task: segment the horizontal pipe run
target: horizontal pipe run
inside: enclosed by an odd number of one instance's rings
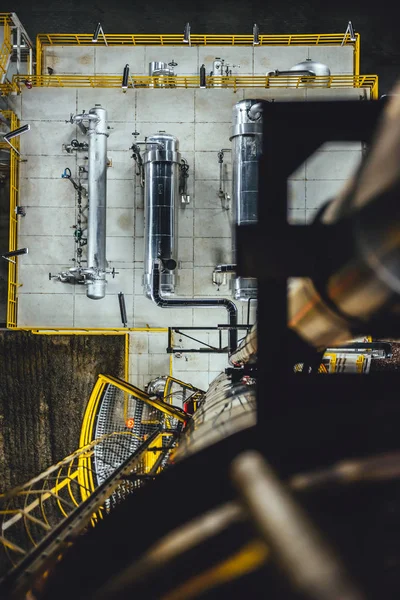
[[[211,299],[213,298],[171,299],[163,298],[160,294],[160,271],[158,263],[154,263],[153,268],[153,283],[151,291],[151,298],[155,304],[163,308],[184,307],[223,307],[227,310],[229,318],[229,325],[236,327],[237,323],[237,308],[233,301],[223,298]],[[229,332],[229,351],[231,352],[237,348],[237,329],[231,329]]]

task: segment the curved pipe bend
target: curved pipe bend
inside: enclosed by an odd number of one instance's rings
[[[225,307],[228,313],[229,321],[229,325],[236,326],[237,324],[237,308],[234,302],[225,298],[196,298],[180,299],[176,298],[172,299],[163,298],[160,293],[160,268],[158,263],[154,263],[153,268],[152,286],[151,293],[151,298],[154,303],[163,308],[182,307],[192,307],[196,306],[201,307],[217,307],[221,306]],[[237,346],[237,329],[229,330],[229,353],[235,350]]]

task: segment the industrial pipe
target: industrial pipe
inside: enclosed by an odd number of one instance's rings
[[[160,269],[159,265],[156,261],[153,266],[152,273],[151,297],[154,303],[163,308],[186,307],[202,307],[206,308],[213,307],[225,307],[228,313],[229,323],[233,328],[229,330],[229,353],[237,348],[237,308],[233,301],[223,298],[207,298],[177,299],[179,298],[169,299],[163,298],[160,294]]]
[[[89,112],[76,115],[72,115],[69,122],[77,124],[89,136],[88,153],[88,199],[87,236],[87,262],[86,267],[77,266],[72,268],[68,271],[59,273],[55,278],[62,282],[83,284],[87,286],[87,296],[91,299],[102,299],[105,295],[107,282],[106,274],[111,272],[114,277],[115,271],[107,271],[106,250],[106,180],[107,158],[107,142],[108,134],[106,110],[99,105],[95,105]],[[75,187],[78,191],[82,188],[73,182]]]
[[[229,361],[232,365],[237,366],[248,363],[250,359],[254,359],[257,355],[258,344],[257,343],[257,324],[255,323],[252,327],[250,331],[246,336],[234,353],[229,357]]]
[[[88,197],[89,201],[88,222],[87,267],[90,272],[90,279],[87,286],[87,296],[92,299],[100,299],[105,296],[106,282],[106,191],[107,147],[107,119],[106,110],[97,105],[88,113],[98,118],[89,120],[88,187]]]

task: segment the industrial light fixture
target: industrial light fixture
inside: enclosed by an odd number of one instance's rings
[[[124,93],[125,93],[128,87],[129,71],[130,71],[129,66],[129,64],[126,64],[123,71],[122,82],[122,89]]]
[[[10,140],[15,137],[17,137],[25,132],[30,130],[30,124],[26,124],[26,125],[20,127],[3,135],[3,138],[6,143],[9,144],[12,149],[20,156],[20,152],[11,144]]]
[[[97,25],[93,35],[92,40],[93,43],[97,43],[100,33],[102,34],[104,41],[105,45],[108,46],[104,32],[100,22]]]
[[[259,28],[257,24],[254,24],[253,27],[253,45],[258,45],[260,44],[259,35]]]
[[[190,23],[186,23],[184,29],[184,35],[183,42],[186,43],[190,44]]]
[[[2,256],[3,259],[7,260],[7,261],[15,264],[17,262],[11,258],[17,256],[25,254],[29,253],[28,252],[28,248],[22,248],[17,250],[16,250],[5,253]]]
[[[351,21],[349,21],[341,44],[343,46],[346,39],[347,35],[350,35],[350,40],[351,42],[355,42],[356,40],[356,38],[353,26]]]

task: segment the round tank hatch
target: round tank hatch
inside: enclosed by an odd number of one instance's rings
[[[331,72],[328,66],[322,63],[314,61],[309,58],[295,65],[288,70],[293,71],[309,71],[316,76],[330,76]]]

